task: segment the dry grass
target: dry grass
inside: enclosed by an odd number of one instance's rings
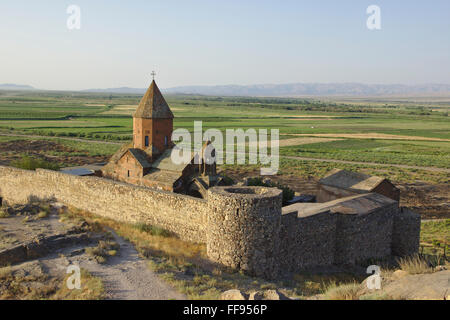
[[[53,279],[49,279],[46,274],[30,275],[25,275],[15,274],[10,267],[5,267],[0,269],[0,300],[28,300],[47,299],[57,291],[57,282]]]
[[[361,284],[354,282],[353,283],[343,284],[339,285],[333,284],[328,287],[325,292],[326,299],[331,300],[358,300],[361,295]]]
[[[0,208],[0,218],[8,218],[10,215],[9,214],[4,208]]]
[[[107,258],[110,256],[114,256],[117,254],[117,250],[120,248],[119,244],[114,241],[108,240],[109,241],[100,240],[97,246],[95,247],[89,247],[85,249],[86,253],[93,257],[98,263],[102,264],[107,262]]]
[[[49,213],[48,212],[43,210],[42,212],[41,210],[37,216],[40,220],[41,219],[48,217]]]
[[[429,266],[428,262],[422,258],[418,255],[414,255],[414,256],[403,258],[398,259],[398,263],[401,270],[408,272],[410,274],[417,274],[432,273],[433,269]]]
[[[306,272],[294,275],[293,279],[295,284],[296,291],[296,295],[300,297],[307,297],[316,295],[323,294],[329,289],[350,283],[355,283],[360,282],[365,279],[366,275],[355,275],[348,273],[344,273],[322,274],[323,273],[314,274]]]
[[[401,296],[395,296],[385,293],[376,293],[378,294],[374,294],[364,295],[359,297],[359,300],[409,300],[405,297]]]
[[[116,231],[118,235],[133,243],[139,252],[145,256],[160,256],[169,257],[176,260],[182,261],[186,261],[187,259],[206,258],[206,246],[202,244],[197,244],[181,240],[173,235],[168,236],[166,231],[161,234],[150,232],[144,229],[131,224],[119,222],[111,219],[95,216],[87,212],[77,209],[71,208],[63,215],[63,219],[67,218],[72,219],[83,219],[91,225],[96,225],[100,228],[110,228]]]
[[[104,288],[103,283],[100,278],[98,278],[92,275],[85,269],[81,268],[81,289],[68,289],[66,283],[67,280],[70,275],[67,275],[63,281],[62,285],[56,293],[49,298],[55,300],[102,300],[105,296],[105,292]]]
[[[11,276],[11,267],[9,266],[5,267],[0,268],[0,280],[6,279]]]
[[[81,268],[81,288],[72,290],[68,289],[66,283],[70,274],[63,279],[59,279],[50,277],[44,272],[33,274],[24,275],[20,272],[13,272],[11,267],[0,268],[0,300],[90,300],[96,300],[104,298],[104,290],[102,280],[93,276],[85,270]]]

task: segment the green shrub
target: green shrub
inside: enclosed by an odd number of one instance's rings
[[[247,184],[249,186],[258,186],[271,187],[275,187],[282,190],[283,205],[289,204],[288,203],[288,201],[292,200],[295,194],[293,190],[286,186],[281,185],[277,183],[271,182],[264,182],[262,178],[258,177],[254,177],[256,178],[249,178]]]
[[[28,156],[24,156],[19,160],[18,160],[11,162],[11,166],[19,168],[29,170],[34,170],[38,168],[48,169],[57,171],[58,169],[59,171],[59,167],[57,164],[46,161],[47,160],[33,158]]]
[[[95,247],[91,247],[85,248],[85,252],[89,255],[93,257],[98,263],[103,264],[107,262],[107,258],[110,256],[115,256],[120,248],[119,244],[114,241],[108,241],[100,240],[97,246]]]
[[[48,211],[43,210],[39,212],[38,217],[40,219],[46,218],[48,215],[49,214]]]
[[[231,177],[224,175],[222,175],[222,180],[224,184],[224,185],[229,186],[233,185],[235,183],[233,179]]]
[[[139,231],[148,233],[152,235],[158,236],[167,237],[173,236],[173,234],[169,231],[159,227],[141,223],[137,223],[139,224],[135,224],[134,227],[139,230]]]

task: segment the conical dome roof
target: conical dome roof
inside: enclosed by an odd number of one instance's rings
[[[146,118],[150,119],[152,118],[169,119],[173,119],[174,117],[168,105],[156,84],[154,80],[153,80],[150,86],[145,94],[142,98],[133,116],[135,118]]]

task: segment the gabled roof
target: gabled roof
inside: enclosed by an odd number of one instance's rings
[[[153,118],[169,119],[173,119],[174,117],[167,103],[161,93],[154,80],[153,80],[150,86],[141,100],[138,107],[133,115],[134,118],[145,118],[149,119]]]
[[[135,158],[142,167],[143,168],[150,168],[151,166],[150,162],[147,159],[147,155],[144,151],[140,149],[131,148],[127,151],[129,151],[131,155]]]
[[[165,186],[168,187],[172,188],[174,183],[181,177],[181,172],[164,170],[155,169],[151,169],[149,173],[145,175],[144,175],[143,179],[150,181],[156,184],[156,186],[161,187]]]
[[[286,214],[296,212],[298,217],[306,217],[321,213],[331,212],[330,213],[357,215],[362,215],[370,213],[380,208],[392,205],[397,201],[393,200],[377,193],[365,193],[367,194],[362,194],[341,198],[327,202],[321,203],[301,203],[288,206],[282,208],[283,214]]]
[[[179,152],[179,150],[175,148],[165,150],[161,156],[154,160],[151,166],[156,169],[170,171],[178,172],[182,172],[186,167],[188,164],[183,163],[179,164],[174,163],[172,160],[172,152]],[[192,159],[192,151],[191,154],[190,159]]]
[[[380,177],[376,176],[372,176],[357,172],[350,171],[338,169],[334,169],[318,182],[322,183],[321,184],[340,188],[347,189],[358,190],[371,191],[375,188],[382,182],[387,179]]]

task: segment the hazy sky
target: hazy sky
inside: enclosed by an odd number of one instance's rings
[[[127,86],[134,87],[145,87],[149,84],[151,71],[156,70],[158,85],[163,88],[184,85],[251,84],[269,83],[322,82],[405,83],[450,83],[450,0],[421,1],[413,0],[370,0],[264,1],[260,0],[158,1],[43,0],[39,1],[0,0],[0,83],[28,84],[42,89],[77,89]],[[65,9],[73,3],[81,8],[81,30],[69,30],[65,24],[69,16]],[[381,8],[381,30],[368,30],[366,8],[373,3]]]

